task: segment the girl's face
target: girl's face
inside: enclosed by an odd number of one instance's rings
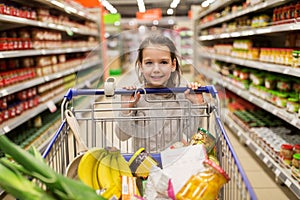
[[[144,49],[142,55],[141,71],[145,78],[147,82],[147,84],[153,87],[157,87],[166,86],[167,83],[171,75],[171,72],[174,72],[176,69],[176,59],[172,60],[171,57],[169,48],[167,46],[155,45],[151,45]]]

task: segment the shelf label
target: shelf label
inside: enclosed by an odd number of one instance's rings
[[[4,89],[0,91],[1,96],[6,96],[8,93],[9,92],[5,89]]]
[[[3,54],[1,52],[0,54],[0,58],[4,58]]]
[[[293,118],[293,120],[291,122],[292,125],[296,126],[298,121],[298,118],[294,117],[296,118]]]
[[[291,186],[292,182],[288,179],[285,180],[285,185],[289,187]]]
[[[56,111],[57,109],[56,105],[55,104],[52,100],[51,100],[47,102],[47,106],[49,109],[51,113],[52,111],[52,113]]]
[[[262,108],[266,110],[267,108],[268,110],[268,105],[265,103],[263,103]]]
[[[268,163],[269,159],[266,157],[264,157],[263,161],[266,165]]]
[[[250,140],[249,138],[247,141],[246,139],[246,145],[249,146],[251,141]]]
[[[252,102],[253,100],[253,96],[250,95],[249,97],[249,101]]]
[[[260,150],[257,149],[255,153],[257,154],[255,155],[260,155],[261,151],[260,153]]]
[[[237,134],[239,137],[243,134],[242,133],[241,131],[238,131]]]
[[[286,68],[283,70],[283,74],[288,74],[290,70],[289,68]]]
[[[281,172],[278,168],[275,170],[275,174],[278,178]]]
[[[6,133],[10,132],[11,128],[10,130],[9,126],[5,126],[3,129],[5,133]]]

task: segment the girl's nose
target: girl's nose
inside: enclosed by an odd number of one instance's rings
[[[160,66],[159,63],[154,63],[153,66],[154,71],[155,70],[159,70]]]

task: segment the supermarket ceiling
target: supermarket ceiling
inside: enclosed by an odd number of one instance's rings
[[[136,12],[140,11],[139,10],[138,7],[137,0],[107,0],[110,4],[114,6],[121,15],[122,18],[135,18],[136,16]],[[171,16],[167,14],[167,10],[170,8],[170,4],[174,1],[172,0],[144,0],[145,10],[160,8],[162,11],[162,16]],[[182,0],[178,2],[180,2],[174,11],[173,16],[188,16],[188,12],[191,8],[191,5],[199,5],[205,0]]]

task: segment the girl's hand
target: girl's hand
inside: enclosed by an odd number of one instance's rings
[[[131,95],[122,95],[121,97],[121,101],[125,102],[129,102],[127,103],[122,103],[121,106],[123,108],[131,108],[135,107],[140,98],[140,94],[138,91],[135,96],[135,94]],[[134,86],[126,86],[122,88],[125,89],[130,90],[134,90],[137,88]],[[128,110],[124,110],[123,112],[124,114],[128,114],[132,111]]]
[[[186,98],[192,102],[194,104],[200,104],[204,103],[203,95],[200,92],[199,94],[191,93],[191,90],[197,89],[202,86],[201,85],[201,84],[196,82],[192,82],[190,83],[186,86],[190,88],[191,89],[187,89],[184,93]]]

